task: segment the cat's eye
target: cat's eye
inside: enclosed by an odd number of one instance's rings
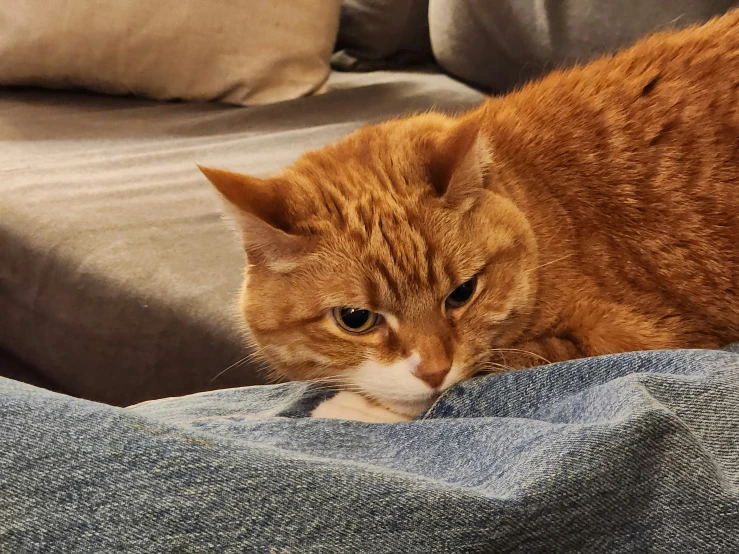
[[[460,308],[470,301],[475,292],[477,284],[477,277],[473,277],[473,278],[460,285],[449,294],[445,302],[447,309],[453,309]]]
[[[380,315],[369,310],[343,307],[337,307],[332,310],[332,316],[337,326],[344,331],[351,334],[361,334],[366,333],[378,325],[382,320]]]

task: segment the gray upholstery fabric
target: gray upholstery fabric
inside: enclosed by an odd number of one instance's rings
[[[323,146],[367,122],[414,110],[467,108],[480,101],[482,95],[438,73],[335,74],[326,94],[268,106],[235,108],[212,104],[165,103],[68,92],[0,90],[0,347],[39,370],[43,377],[67,393],[119,405],[214,388],[258,383],[260,379],[249,365],[233,368],[211,383],[212,377],[245,355],[234,307],[243,257],[238,240],[220,216],[220,202],[195,163],[263,175],[276,171],[307,149]]]
[[[332,67],[344,70],[367,71],[389,66],[408,65],[432,61],[428,24],[428,0],[346,0],[342,3],[339,29],[336,46],[339,51],[332,57]]]
[[[12,379],[59,392],[65,392],[43,377],[36,369],[29,365],[24,363],[4,350],[0,348],[0,376],[6,377]]]
[[[492,92],[504,92],[551,69],[585,61],[604,53],[611,52],[628,45],[655,30],[668,27],[679,27],[705,21],[737,4],[736,0],[624,0],[616,2],[608,0],[430,0],[429,11],[430,35],[434,54],[437,60],[450,74]]]

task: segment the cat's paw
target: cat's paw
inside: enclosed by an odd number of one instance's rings
[[[410,421],[411,417],[401,415],[386,409],[369,401],[362,396],[352,392],[342,391],[317,406],[311,414],[312,418],[352,420],[373,423],[386,423]]]

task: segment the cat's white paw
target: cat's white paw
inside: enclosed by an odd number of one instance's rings
[[[352,420],[373,423],[385,423],[411,421],[411,417],[398,414],[370,402],[360,395],[352,392],[342,391],[317,406],[311,414],[311,418],[337,419]]]

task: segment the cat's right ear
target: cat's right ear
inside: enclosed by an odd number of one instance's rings
[[[280,190],[275,182],[269,179],[262,179],[222,170],[198,166],[201,171],[221,194],[225,201],[227,208],[241,231],[245,247],[250,263],[266,263],[274,269],[282,268],[287,270],[295,258],[307,252],[311,245],[310,238],[296,233],[289,216],[290,211],[285,192]]]

